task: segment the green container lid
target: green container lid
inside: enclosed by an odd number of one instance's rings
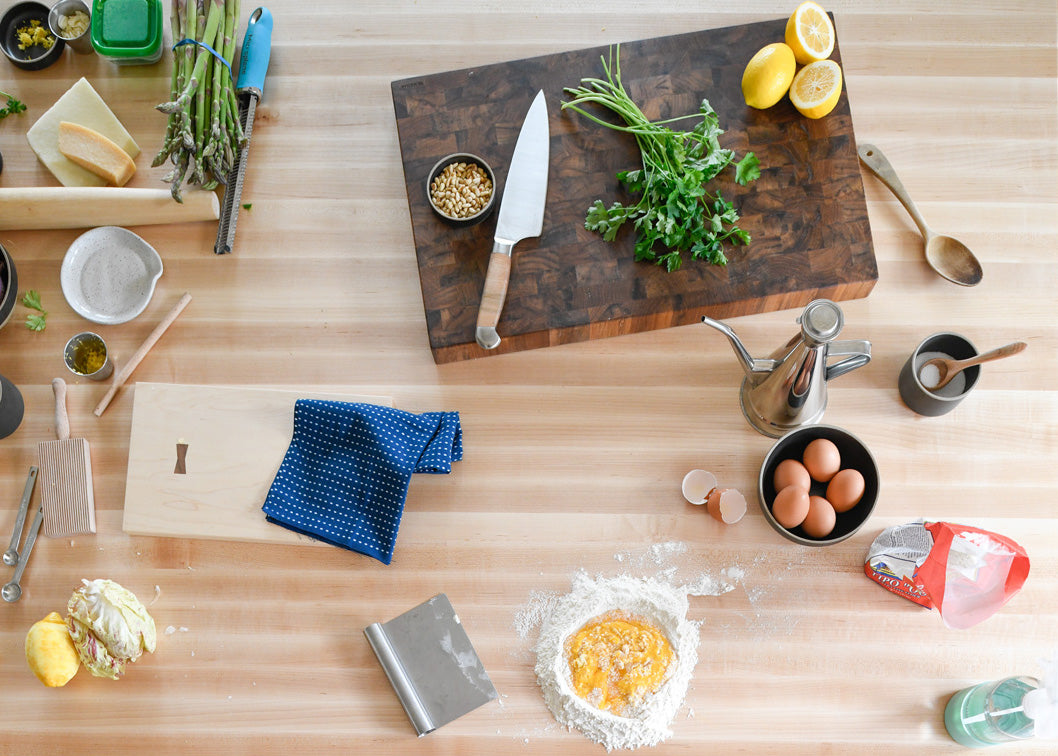
[[[91,19],[91,38],[94,47],[99,54],[112,58],[119,62],[154,62],[160,57],[162,38],[162,3],[158,0],[94,0]]]

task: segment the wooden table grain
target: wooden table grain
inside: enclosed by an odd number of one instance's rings
[[[98,523],[97,535],[40,540],[25,575],[22,601],[0,606],[0,754],[280,753],[600,753],[600,747],[554,723],[533,677],[532,636],[518,622],[536,592],[565,593],[575,572],[651,574],[674,566],[683,575],[739,576],[730,592],[691,599],[690,619],[701,622],[700,659],[685,703],[658,753],[937,754],[958,750],[942,729],[942,708],[951,692],[978,681],[1038,672],[1038,659],[1058,652],[1058,384],[1058,103],[1058,11],[1051,0],[1012,2],[833,1],[856,137],[885,151],[931,226],[966,241],[985,266],[981,286],[961,289],[931,273],[911,218],[874,176],[863,174],[880,281],[868,298],[844,303],[845,337],[872,340],[873,362],[833,383],[825,419],[862,437],[878,460],[882,483],[877,513],[855,537],[828,549],[801,548],[774,534],[753,502],[757,469],[771,442],[743,422],[736,399],[742,372],[720,334],[692,325],[439,366],[429,351],[390,91],[395,79],[548,53],[787,16],[796,3],[610,2],[443,3],[432,0],[356,3],[275,1],[272,59],[255,129],[234,254],[216,257],[213,223],[135,228],[162,256],[166,270],[145,313],[124,325],[97,326],[121,364],[185,290],[195,298],[99,419],[91,413],[107,386],[66,375],[61,354],[66,338],[91,326],[68,307],[59,287],[60,260],[79,231],[3,232],[0,239],[16,262],[21,290],[38,289],[49,315],[44,333],[27,331],[21,305],[0,333],[0,370],[25,396],[25,420],[0,446],[0,538],[8,539],[22,486],[40,441],[53,438],[51,378],[67,377],[72,434],[91,442]],[[465,432],[465,457],[449,475],[414,478],[392,565],[338,549],[128,536],[121,529],[133,394],[136,382],[266,386],[387,396],[408,411],[459,410]],[[967,631],[948,630],[938,617],[884,591],[861,574],[866,547],[882,528],[919,518],[965,522],[1007,534],[1027,549],[1033,568],[1024,589],[996,616]],[[361,632],[443,591],[449,595],[502,698],[418,740]],[[82,577],[120,581],[148,602],[159,629],[158,648],[115,683],[82,672],[61,690],[42,687],[24,663],[23,641],[30,624],[64,605]],[[163,133],[169,54],[157,65],[119,68],[98,57],[67,54],[38,73],[0,65],[0,88],[26,101],[28,112],[1,120],[2,187],[55,185],[25,144],[24,131],[75,79],[86,75],[144,149],[132,186],[158,186],[164,169],[147,167]],[[898,370],[919,339],[942,329],[963,333],[982,349],[1025,339],[1026,354],[989,365],[972,395],[947,417],[922,419],[903,407],[896,388]],[[737,526],[722,526],[680,497],[679,481],[693,467],[706,467],[751,498],[750,512]],[[745,316],[731,322],[753,352],[762,356],[793,335],[795,311]],[[1028,742],[1003,753],[1050,753],[1054,744]]]

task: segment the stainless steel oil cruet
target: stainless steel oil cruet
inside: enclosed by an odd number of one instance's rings
[[[833,301],[819,298],[809,303],[797,318],[802,330],[767,359],[753,358],[732,329],[722,322],[704,316],[701,321],[727,336],[746,374],[741,387],[740,399],[743,412],[750,424],[760,433],[776,438],[795,428],[820,421],[827,406],[827,384],[830,380],[867,364],[871,358],[871,343],[865,340],[834,341],[844,325],[843,312]],[[830,357],[844,357],[840,361],[827,365]]]

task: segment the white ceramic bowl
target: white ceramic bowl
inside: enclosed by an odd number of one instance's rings
[[[163,271],[162,261],[157,251],[135,233],[121,227],[105,226],[86,231],[72,243],[65,256],[60,271],[61,288],[67,301],[76,312],[92,322],[103,324],[119,324],[131,320],[143,312],[153,295],[157,281]]]

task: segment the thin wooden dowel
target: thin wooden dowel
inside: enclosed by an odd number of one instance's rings
[[[101,416],[117,392],[130,376],[149,351],[172,324],[191,300],[190,294],[185,292],[181,298],[173,308],[152,332],[116,375],[109,389],[93,412],[97,417]]]

